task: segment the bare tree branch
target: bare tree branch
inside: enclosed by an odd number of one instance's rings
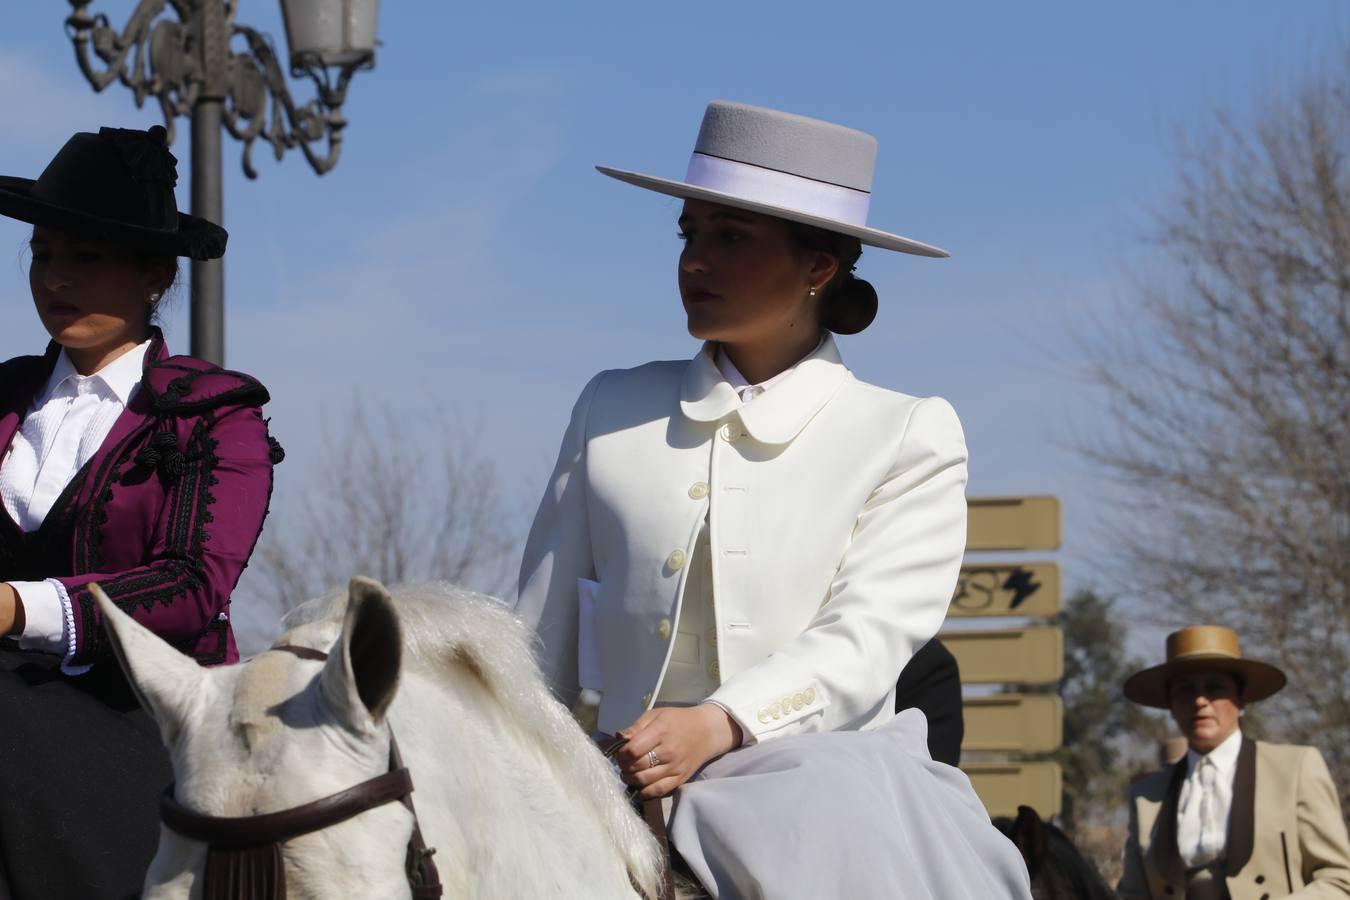
[[[434,415],[430,428],[413,433],[404,420],[387,410],[374,413],[359,399],[347,411],[339,433],[323,427],[325,454],[309,472],[298,504],[270,524],[254,557],[268,600],[281,612],[344,582],[354,574],[367,574],[389,584],[412,581],[444,580],[500,595],[510,587],[522,530],[502,490],[496,467],[476,442],[480,429],[468,427],[445,414]]]
[[[1316,744],[1326,756],[1342,792],[1350,788],[1350,166],[1350,60],[1348,53],[1293,93],[1261,104],[1250,122],[1225,113],[1181,149],[1177,196],[1157,218],[1153,245],[1170,263],[1170,276],[1143,285],[1133,298],[1129,332],[1118,328],[1093,342],[1092,376],[1108,397],[1116,429],[1082,449],[1128,492],[1116,518],[1119,556],[1140,596],[1161,621],[1174,625],[1215,621],[1238,629],[1246,653],[1276,662],[1291,676],[1287,691],[1263,705],[1263,720],[1276,740]]]

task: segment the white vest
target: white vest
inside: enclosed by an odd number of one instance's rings
[[[609,732],[625,727],[651,705],[665,677],[695,544],[706,517],[710,536],[712,611],[720,686],[711,694],[760,740],[788,734],[870,727],[892,718],[895,681],[912,654],[938,631],[954,589],[965,544],[966,451],[959,421],[946,401],[911,397],[859,382],[845,367],[829,338],[770,391],[744,406],[715,365],[713,344],[689,362],[655,362],[631,370],[601,372],[587,385],[575,407],[556,467],[528,538],[521,574],[517,612],[541,637],[541,668],[565,703],[578,693],[578,640],[594,641],[603,685],[598,727]],[[577,579],[599,581],[592,621],[581,621]]]

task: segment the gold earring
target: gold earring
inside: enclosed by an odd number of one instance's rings
[[[814,287],[810,287],[808,297],[814,298],[817,293],[817,289]]]

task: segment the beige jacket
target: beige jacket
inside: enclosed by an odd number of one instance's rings
[[[1267,900],[1271,898],[1350,898],[1350,844],[1337,793],[1320,752],[1314,747],[1274,744],[1243,739],[1235,775],[1227,854],[1227,887],[1232,900]],[[1182,899],[1186,878],[1176,842],[1177,803],[1186,768],[1184,759],[1175,766],[1144,779],[1131,790],[1129,835],[1124,854],[1124,873],[1116,889],[1120,898]]]
[[[605,732],[628,726],[653,702],[664,678],[694,547],[706,519],[709,529],[719,687],[712,695],[758,740],[803,732],[857,729],[878,725],[893,717],[895,683],[907,660],[940,628],[953,592],[965,543],[966,448],[958,419],[946,401],[911,397],[859,382],[844,365],[829,338],[769,391],[744,405],[716,366],[710,344],[691,361],[663,362],[596,375],[579,399],[524,553],[517,611],[540,637],[542,669],[561,698],[569,702],[578,693],[578,652],[597,658],[602,682],[598,725]],[[578,599],[578,579],[599,582],[593,601]]]

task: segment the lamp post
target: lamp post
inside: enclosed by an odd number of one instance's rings
[[[88,11],[94,0],[69,0],[74,12],[65,20],[80,69],[97,93],[117,80],[131,89],[138,108],[152,95],[158,100],[172,144],[176,116],[191,118],[191,213],[223,225],[221,128],[243,143],[242,168],[250,179],[258,177],[251,160],[255,141],[265,141],[279,162],[287,150],[298,148],[318,175],[337,165],[346,120],[341,111],[352,74],[374,66],[378,0],[280,0],[287,34],[292,78],[311,77],[317,90],[315,98],[300,106],[293,99],[269,37],[235,21],[239,0],[140,0],[121,32],[113,28],[105,15]],[[191,353],[219,365],[224,362],[223,263],[221,259],[191,262]]]

